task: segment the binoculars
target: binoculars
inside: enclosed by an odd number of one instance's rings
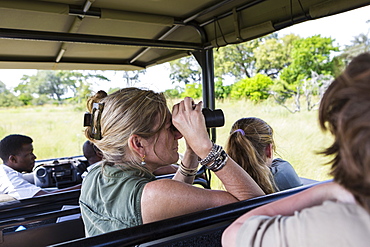
[[[208,108],[203,108],[202,111],[203,114],[205,119],[206,127],[209,128],[220,127],[224,126],[225,120],[223,112],[221,109],[218,109],[212,110]]]

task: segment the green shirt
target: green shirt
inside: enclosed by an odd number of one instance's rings
[[[133,168],[127,168],[127,170],[122,170],[121,168],[107,165],[102,168],[102,165],[98,165],[91,170],[83,181],[80,199],[79,199],[82,217],[85,227],[86,237],[92,236],[116,230],[137,226],[142,224],[141,206],[141,197],[144,186],[149,182],[155,180],[155,176],[149,173],[140,177],[140,170]]]

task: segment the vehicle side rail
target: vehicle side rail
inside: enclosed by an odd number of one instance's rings
[[[65,216],[67,216],[75,214],[80,214],[80,207],[76,208],[64,210],[51,211],[39,214],[35,214],[27,216],[18,217],[5,220],[0,220],[0,230],[1,232],[6,228],[14,226],[24,225],[29,224],[34,222],[38,222]]]
[[[23,217],[27,217],[30,215],[34,215],[38,214],[52,211],[56,210],[60,210],[63,205],[78,205],[78,201],[80,193],[79,189],[75,190],[46,195],[41,196],[33,198],[11,201],[0,203],[0,220],[11,219],[9,218],[16,217],[18,218]]]
[[[8,232],[1,235],[0,244],[1,247],[12,247],[16,246],[29,247],[41,247],[66,241],[81,238],[85,236],[84,231],[84,226],[81,218],[79,218],[58,223],[46,224],[42,225],[32,228],[20,231],[12,232]]]
[[[214,228],[218,229],[218,235],[215,240],[219,245],[222,231],[228,225],[237,218],[248,211],[260,206],[300,192],[315,185],[328,181],[311,184],[272,194],[235,203],[209,209],[193,213],[164,220],[146,224],[134,227],[115,231],[87,238],[79,239],[53,245],[54,247],[59,246],[74,246],[78,247],[85,246],[132,246],[146,243],[174,236],[171,242],[175,242],[177,237],[186,232],[193,232],[199,231],[201,235],[204,228],[208,232]],[[164,246],[162,243],[160,246]]]

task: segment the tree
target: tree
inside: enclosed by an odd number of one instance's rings
[[[361,53],[370,51],[370,44],[369,33],[369,29],[366,34],[362,33],[357,36],[355,36],[350,45],[346,45],[341,56],[345,61],[345,64],[347,64],[355,57]],[[366,22],[369,23],[370,19]]]
[[[301,96],[303,95],[306,101],[307,110],[310,111],[316,107],[320,102],[326,90],[329,86],[332,81],[333,81],[334,77],[330,75],[320,75],[315,72],[312,72],[311,78],[303,80],[301,84],[297,85],[296,90],[285,91],[281,89],[279,90],[278,88],[283,86],[285,82],[275,83],[272,89],[271,93],[277,103],[285,108],[292,113],[300,112],[301,108]],[[286,101],[293,96],[294,100],[293,109],[287,106]],[[317,100],[313,104],[313,96],[317,96]],[[280,91],[280,93],[276,92]]]
[[[300,81],[306,78],[310,78],[312,71],[313,71],[319,74],[328,75],[333,75],[335,71],[335,65],[336,63],[330,56],[333,51],[338,51],[340,47],[335,47],[333,44],[334,40],[331,38],[327,38],[316,35],[308,38],[302,38],[294,41],[291,54],[292,63],[287,67],[282,70],[280,77],[283,80],[294,87],[295,87],[302,82]]]
[[[215,72],[216,77],[221,78],[225,75],[231,76],[238,80],[246,77],[251,78],[255,73],[255,67],[254,67],[256,60],[254,54],[254,49],[257,48],[260,42],[258,38],[257,39],[236,45],[230,45],[220,48],[214,52]]]
[[[255,49],[266,40],[277,39],[277,34],[272,34],[267,36],[243,43],[235,45],[229,45],[218,49],[214,51],[214,64],[216,81],[223,80],[224,76],[229,76],[235,79],[236,81],[247,77],[249,78],[254,76],[257,71],[255,66],[256,62]],[[186,57],[175,61],[170,62],[170,78],[173,83],[178,82],[182,82],[186,84],[193,83],[200,83],[201,79],[201,69],[196,60],[192,57]],[[282,43],[286,42],[284,39]]]
[[[146,72],[145,68],[144,70],[130,71],[123,71],[123,77],[126,81],[126,86],[129,87],[133,87],[136,83],[140,82],[140,75],[142,75],[146,73]]]
[[[290,65],[284,68],[281,72],[279,80],[275,81],[279,84],[275,85],[272,92],[277,102],[286,108],[289,109],[285,104],[287,98],[294,97],[295,109],[290,112],[295,112],[300,111],[300,96],[304,93],[303,91],[304,83],[312,79],[312,75],[314,74],[326,76],[332,76],[336,74],[337,68],[340,64],[340,62],[337,57],[331,58],[331,52],[339,50],[339,47],[335,47],[333,44],[334,40],[331,38],[327,38],[316,35],[308,38],[303,38],[293,41],[291,56],[292,61]]]
[[[195,58],[191,56],[187,56],[189,57],[184,57],[180,59],[169,62],[170,66],[170,78],[172,82],[172,84],[174,84],[178,82],[180,83],[184,83],[185,85],[193,83],[200,83],[201,81],[201,69]]]
[[[299,39],[300,37],[294,34],[286,35],[280,39],[274,38],[264,40],[255,50],[254,48],[254,53],[256,60],[255,66],[258,73],[266,74],[272,78],[276,78],[279,74],[282,69],[286,67],[292,62],[292,58],[290,56],[294,41]]]
[[[214,51],[214,56],[215,76],[217,80],[221,80],[225,76],[230,76],[236,78],[236,80],[240,80],[241,78],[250,77],[255,74],[255,58],[253,52],[263,38],[260,38],[240,44],[222,47]],[[193,56],[189,56],[170,62],[170,78],[173,82],[171,83],[182,82],[186,84],[195,83],[201,83],[201,68]]]
[[[334,77],[329,75],[320,75],[315,72],[312,72],[312,74],[311,79],[307,80],[304,80],[302,87],[303,92],[305,97],[307,106],[307,110],[309,111],[313,109],[319,104],[324,94],[324,93],[334,79]],[[318,95],[318,99],[314,104],[312,101],[312,96],[315,96],[313,95]]]
[[[18,100],[16,96],[9,91],[4,83],[0,81],[0,107],[19,106],[23,105],[21,101]]]
[[[311,110],[315,104],[312,105],[311,100],[311,95],[317,95],[318,91],[314,88],[319,87],[322,82],[327,78],[336,74],[337,68],[341,63],[337,57],[332,58],[331,55],[333,51],[338,51],[340,48],[333,45],[334,39],[322,37],[319,35],[298,39],[293,42],[291,54],[292,63],[281,71],[279,80],[277,80],[271,92],[278,103],[293,113],[295,112],[299,112],[301,108],[300,103],[300,98],[303,94],[307,101],[308,110]],[[294,97],[295,109],[291,110],[285,104],[287,99],[293,97]]]
[[[36,75],[25,75],[21,78],[21,82],[15,89],[15,91],[20,93],[24,99],[28,99],[31,95],[34,99],[34,95],[39,97],[46,96],[59,102],[68,94],[72,93],[72,97],[79,101],[84,98],[91,93],[90,87],[92,83],[88,81],[91,78],[96,78],[100,80],[108,80],[107,78],[99,74],[84,74],[80,72],[74,71],[47,71],[39,70]]]
[[[43,71],[39,70],[36,75],[24,75],[21,79],[22,82],[15,88],[15,92],[20,92],[21,94],[25,94],[29,93],[30,94],[47,95],[51,98],[61,101],[61,97],[68,92],[68,89],[71,85],[71,80],[67,78],[59,71]]]

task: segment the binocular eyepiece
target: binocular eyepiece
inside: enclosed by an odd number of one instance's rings
[[[223,112],[221,109],[218,109],[212,110],[208,108],[203,108],[202,111],[203,114],[205,119],[206,127],[209,128],[220,127],[224,126],[225,120]]]

